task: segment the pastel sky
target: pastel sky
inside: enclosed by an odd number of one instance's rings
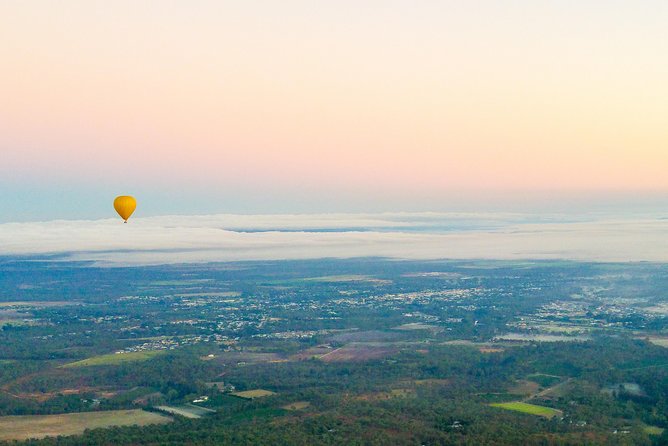
[[[628,202],[651,197],[668,198],[668,2],[661,0],[631,1],[481,1],[304,0],[258,1],[37,1],[7,0],[0,3],[0,221],[60,218],[100,218],[109,216],[114,195],[133,194],[139,198],[142,216],[168,213],[357,211],[362,210],[440,209],[476,198],[493,202],[497,196],[544,201],[544,196],[623,195]]]

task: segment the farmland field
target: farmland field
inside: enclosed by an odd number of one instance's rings
[[[508,388],[508,393],[520,395],[530,395],[536,393],[539,389],[539,384],[535,382],[527,380],[518,380],[509,390]]]
[[[87,412],[53,415],[5,416],[0,418],[0,440],[23,440],[31,438],[42,438],[47,436],[70,435],[79,434],[88,429],[102,428],[113,426],[133,425],[164,424],[172,421],[171,417],[136,409],[134,410],[121,410],[94,412]]]
[[[182,416],[186,418],[195,419],[200,418],[205,415],[216,412],[213,410],[190,404],[186,404],[179,406],[156,406],[155,408],[161,411],[176,415]]]
[[[300,410],[304,410],[310,406],[310,402],[306,401],[297,401],[292,403],[282,406],[283,409],[294,411]]]
[[[164,351],[159,350],[155,351],[146,351],[123,353],[116,353],[97,356],[74,362],[63,365],[62,367],[68,368],[107,365],[115,365],[128,362],[143,361],[147,360],[164,353]]]
[[[247,399],[251,399],[269,396],[276,393],[267,390],[261,389],[255,389],[251,390],[236,392],[232,393],[232,395],[242,398]]]
[[[543,416],[541,417],[551,418],[561,413],[559,410],[554,409],[547,407],[541,406],[520,402],[509,402],[505,403],[494,403],[490,404],[490,406],[534,415]]]
[[[319,359],[325,362],[339,362],[350,361],[354,362],[359,361],[365,361],[382,358],[396,353],[398,350],[392,347],[384,347],[360,345],[349,345],[332,351],[319,357]]]

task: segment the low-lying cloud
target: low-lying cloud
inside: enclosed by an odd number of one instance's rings
[[[392,214],[343,214],[242,216],[232,215],[194,216],[174,216],[135,218],[125,225],[116,219],[88,221],[60,221],[0,224],[0,255],[51,255],[74,260],[90,260],[108,264],[151,264],[218,261],[364,257],[375,256],[403,259],[565,259],[595,261],[668,261],[668,220],[655,219],[564,222],[556,218],[537,218],[514,214],[485,214],[396,213]]]

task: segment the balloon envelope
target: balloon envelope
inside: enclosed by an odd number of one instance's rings
[[[130,196],[117,196],[114,201],[114,207],[116,211],[126,223],[134,211],[136,207],[136,201],[134,197]]]

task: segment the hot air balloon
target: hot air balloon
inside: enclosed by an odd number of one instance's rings
[[[130,196],[119,196],[115,198],[113,205],[116,211],[124,221],[125,224],[136,208],[136,201],[134,197]]]

